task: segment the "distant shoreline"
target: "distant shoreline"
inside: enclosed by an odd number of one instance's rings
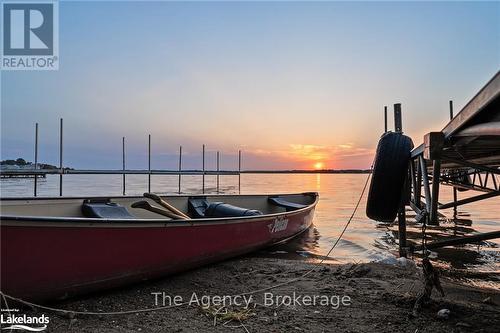
[[[348,169],[346,170],[241,170],[239,174],[367,174],[371,173],[371,169],[364,169],[360,170],[356,169]],[[64,167],[63,174],[113,174],[130,174],[175,175],[179,174],[178,170],[158,170],[154,169],[150,170],[133,170],[129,169],[125,170],[112,169],[98,170],[83,170]],[[31,168],[1,168],[0,174],[5,175],[32,175],[36,174],[40,175],[53,174],[61,174],[61,169],[53,167],[48,169],[42,168],[37,169]],[[206,175],[238,175],[238,170],[222,170],[218,171],[214,170],[182,170],[180,173],[183,175],[202,175],[203,173]]]

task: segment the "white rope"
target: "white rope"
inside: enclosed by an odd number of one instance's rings
[[[152,308],[147,308],[124,311],[104,312],[100,312],[67,310],[63,309],[46,306],[34,303],[8,295],[0,291],[0,293],[4,298],[8,298],[17,302],[36,308],[42,309],[53,312],[67,314],[71,317],[77,315],[89,315],[102,316],[107,315],[111,316],[116,315],[125,315],[149,312],[159,311],[186,305],[190,302],[185,302],[177,304]],[[358,200],[352,213],[336,241],[330,249],[316,265],[319,266],[328,258],[341,239],[355,215],[366,190],[371,175],[371,171],[366,180],[363,188]],[[270,290],[293,283],[300,280],[315,271],[319,267],[315,267],[298,277],[272,286],[234,295],[232,297],[248,295]]]

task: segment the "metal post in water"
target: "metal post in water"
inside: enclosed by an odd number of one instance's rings
[[[148,139],[148,192],[151,192],[151,134],[149,134]]]
[[[432,198],[430,214],[430,219],[429,223],[434,225],[438,225],[438,213],[439,187],[440,182],[441,164],[441,160],[436,158],[433,162],[432,179],[432,191],[431,198]]]
[[[416,168],[417,166],[416,173],[416,185],[414,191],[415,189],[415,204],[418,209],[422,208],[421,203],[421,197],[422,171],[420,162],[417,158],[416,163]]]
[[[62,185],[63,187],[63,118],[60,118],[60,143],[59,156],[60,160],[59,167],[60,171],[59,184],[59,196],[62,196],[63,192]]]
[[[453,197],[454,209],[453,207],[454,215],[454,219],[458,218],[457,217],[457,207],[458,195],[456,187],[453,187]]]
[[[180,195],[181,191],[181,179],[182,161],[182,146],[180,146],[179,149],[179,155],[178,172],[179,170],[178,179],[178,192]]]
[[[216,156],[216,161],[217,173],[216,177],[217,189],[217,193],[219,193],[219,175],[220,167],[220,163],[219,159],[220,155],[219,151],[217,151]]]
[[[406,216],[405,205],[406,204],[402,203],[397,215],[398,219],[398,227],[399,249],[399,256],[401,257],[405,257],[407,256],[406,245],[407,247],[406,234]]]
[[[204,195],[205,191],[205,144],[203,144],[202,149],[202,192]]]
[[[449,103],[450,120],[452,120],[454,117],[453,102],[454,101],[450,100]],[[453,202],[456,203],[458,199],[457,187],[453,187]],[[454,217],[456,217],[457,211],[457,207],[455,204],[454,209]]]
[[[384,133],[387,133],[388,129],[387,118],[387,106],[384,106]]]
[[[122,191],[124,197],[126,193],[126,176],[125,172],[126,168],[125,155],[125,137],[122,137],[122,171],[123,169],[122,181],[123,185],[122,183],[123,188]]]
[[[397,214],[398,220],[398,227],[399,249],[399,255],[402,257],[406,257],[406,214],[405,210],[406,200],[408,194],[408,190],[409,183],[408,178],[404,186],[405,186],[404,190],[405,199],[401,205]],[[394,118],[395,132],[399,133],[403,133],[402,126],[402,119],[401,104],[397,102],[394,106]]]
[[[241,150],[239,150],[238,153],[238,186],[239,194],[241,194],[241,163],[242,159]]]
[[[36,123],[35,126],[35,138],[34,157],[34,166],[35,170],[34,181],[34,195],[36,198],[37,194],[37,176],[36,171],[38,168],[38,123]]]
[[[425,207],[427,212],[430,213],[431,209],[431,195],[428,176],[427,169],[425,162],[425,161],[422,155],[420,155],[419,158],[420,168],[421,172],[425,198]]]
[[[394,103],[394,118],[395,132],[402,132],[402,118],[401,105],[400,103],[396,103],[395,105]]]

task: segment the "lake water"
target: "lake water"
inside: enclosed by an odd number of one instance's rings
[[[257,255],[293,258],[307,258],[314,260],[328,251],[337,238],[352,212],[362,190],[367,174],[241,174],[241,194],[281,193],[315,191],[320,192],[320,200],[315,213],[314,227],[302,236],[288,244],[263,251]],[[397,225],[377,223],[368,219],[365,214],[366,193],[356,214],[343,238],[330,256],[330,260],[345,262],[391,261],[397,253]],[[494,198],[459,207],[455,215],[452,209],[442,211],[448,218],[438,226],[426,229],[432,240],[477,232],[495,231],[499,229],[500,199]],[[500,273],[500,239],[484,242],[481,246],[469,245],[439,249],[432,254],[436,263],[457,268],[472,268],[476,270]],[[64,175],[63,195],[70,196],[122,195],[122,175]],[[31,196],[33,192],[33,179],[2,179],[0,183],[0,192],[2,197]],[[154,175],[152,179],[152,192],[172,194],[177,192],[177,176],[164,176]],[[147,175],[128,175],[126,185],[128,195],[142,195],[147,189]],[[38,180],[39,196],[58,196],[59,177],[51,174],[47,178]],[[201,176],[182,176],[182,193],[201,193]],[[238,176],[220,176],[220,193],[238,193]],[[411,241],[420,242],[420,227],[412,222],[413,212],[408,212],[409,216],[408,236]],[[216,176],[206,176],[206,193],[216,193]],[[452,189],[443,185],[439,202],[449,202],[452,198]],[[473,195],[473,193],[459,192],[459,198]]]

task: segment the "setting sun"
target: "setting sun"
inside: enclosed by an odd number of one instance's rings
[[[318,162],[314,164],[314,168],[317,170],[325,169],[324,168],[324,163],[322,162]]]

